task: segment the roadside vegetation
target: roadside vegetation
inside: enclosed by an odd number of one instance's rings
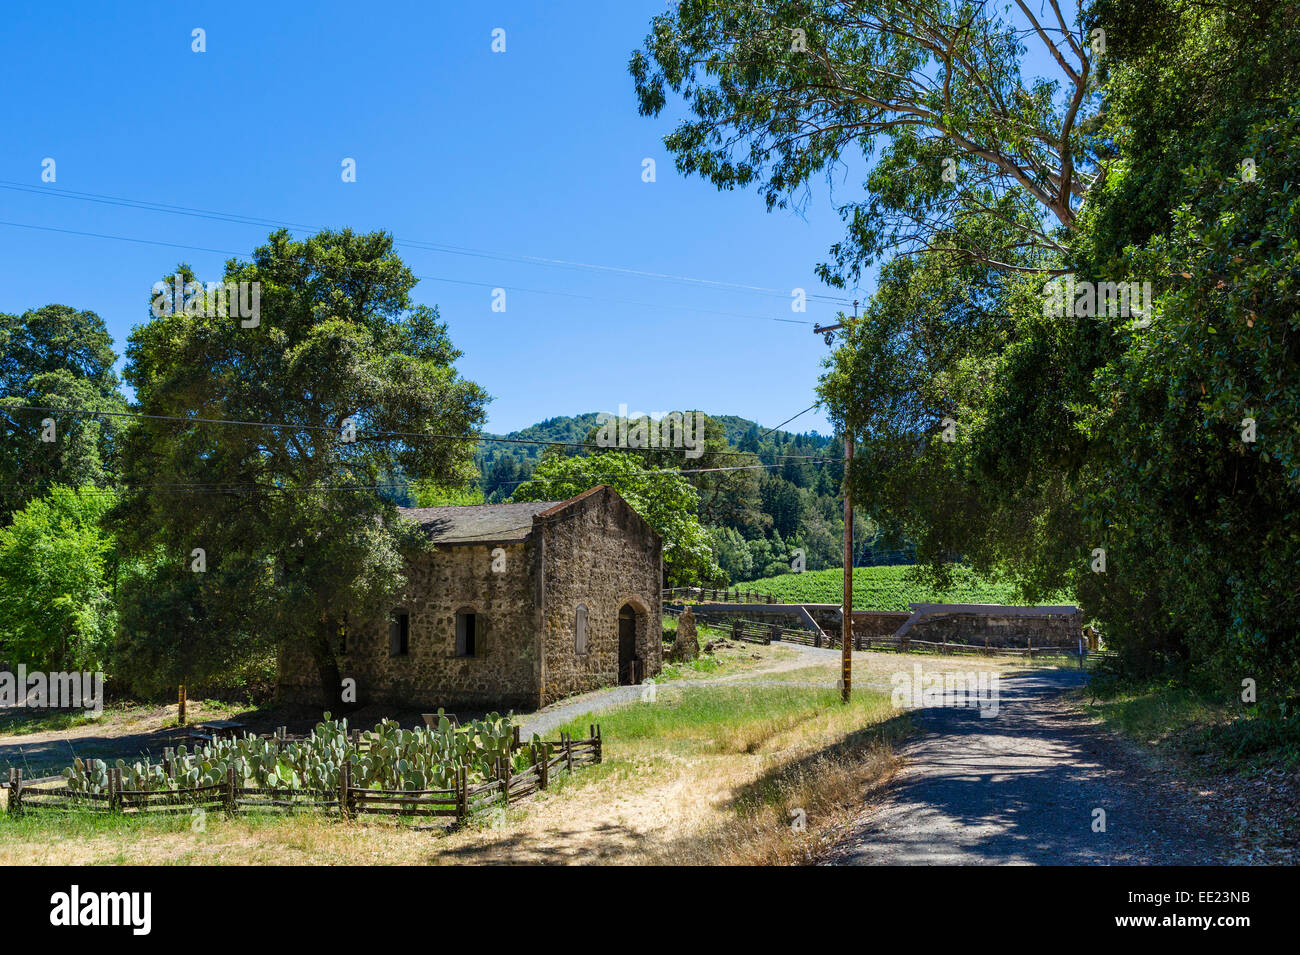
[[[1241,688],[1217,687],[1201,681],[1187,682],[1168,678],[1129,681],[1108,673],[1096,676],[1084,694],[1084,705],[1109,727],[1161,759],[1180,761],[1201,771],[1257,772],[1271,768],[1295,769],[1300,763],[1300,730],[1294,721],[1271,718],[1263,707],[1241,701]]]
[[[343,822],[319,812],[228,818],[218,813],[144,819],[58,812],[0,815],[0,864],[61,863],[283,864],[509,862],[719,863],[808,862],[835,830],[861,808],[864,794],[887,778],[895,766],[890,744],[908,728],[883,692],[859,692],[849,706],[841,706],[834,690],[727,684],[680,687],[661,686],[653,703],[638,703],[574,721],[566,730],[585,734],[590,723],[599,720],[605,741],[605,760],[502,815],[487,814],[461,830],[378,820]]]

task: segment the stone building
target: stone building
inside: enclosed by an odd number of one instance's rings
[[[602,485],[566,501],[402,509],[405,516],[421,526],[434,547],[409,561],[406,588],[382,619],[351,619],[336,648],[341,677],[356,679],[357,703],[470,710],[537,708],[569,694],[618,683],[637,683],[661,670],[662,539],[612,488]],[[281,654],[279,685],[283,699],[319,703],[320,689],[315,669],[308,658],[288,651]]]

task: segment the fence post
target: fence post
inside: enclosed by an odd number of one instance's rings
[[[10,768],[9,773],[9,779],[10,793],[8,803],[8,812],[17,815],[21,813],[22,773],[21,769]]]
[[[517,724],[512,727],[512,751],[522,747],[521,738],[521,727]]]
[[[594,755],[596,764],[602,762],[603,758],[603,744],[601,732],[599,724],[596,724],[593,729],[594,747]]]
[[[233,815],[236,810],[236,768],[233,760],[227,767],[226,780],[225,809],[227,813]]]
[[[457,821],[463,823],[468,815],[468,811],[467,772],[463,764],[458,767],[457,774]]]
[[[107,774],[108,790],[108,802],[110,811],[118,811],[120,798],[117,793],[116,784],[116,769],[110,768]]]
[[[344,761],[339,770],[338,785],[338,794],[340,816],[347,819],[350,815],[350,782],[351,760],[349,759]]]
[[[541,758],[538,764],[539,768],[539,784],[542,789],[546,789],[549,783],[549,767],[548,769],[549,755],[546,744],[543,742],[540,746]]]
[[[741,621],[737,620],[738,621],[733,621],[732,634],[733,639],[740,641],[743,630],[743,626]]]
[[[572,775],[573,769],[573,758],[571,737],[565,732],[562,736],[566,758],[567,771]]]

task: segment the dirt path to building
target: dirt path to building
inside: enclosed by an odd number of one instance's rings
[[[1063,692],[1084,682],[1084,675],[1070,670],[1045,670],[1003,676],[997,716],[985,719],[974,709],[928,707],[913,714],[922,734],[901,749],[904,767],[850,827],[850,831],[825,860],[829,864],[866,865],[889,864],[1104,864],[1149,865],[1230,863],[1232,841],[1210,804],[1214,793],[1191,790],[1171,778],[1151,772],[1114,739],[1063,698]],[[1093,831],[1098,809],[1104,811],[1105,831]]]
[[[582,716],[595,715],[602,711],[641,700],[646,688],[638,685],[610,687],[566,699],[535,712],[518,717],[522,734],[526,738],[535,733],[545,737],[567,723]],[[837,659],[839,651],[830,651],[786,643],[779,646],[795,652],[790,655],[745,672],[709,678],[676,679],[659,684],[656,688],[669,687],[724,686],[739,682],[762,685],[766,682],[763,678],[824,663],[832,653]],[[821,682],[809,681],[809,685],[824,686]],[[783,681],[779,685],[796,685]],[[834,687],[834,682],[823,684]]]

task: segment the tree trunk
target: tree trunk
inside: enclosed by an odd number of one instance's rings
[[[323,705],[329,712],[334,713],[355,708],[356,703],[344,703],[342,699],[342,682],[332,638],[337,631],[337,623],[326,616],[317,625],[311,641],[311,650],[321,683]]]

